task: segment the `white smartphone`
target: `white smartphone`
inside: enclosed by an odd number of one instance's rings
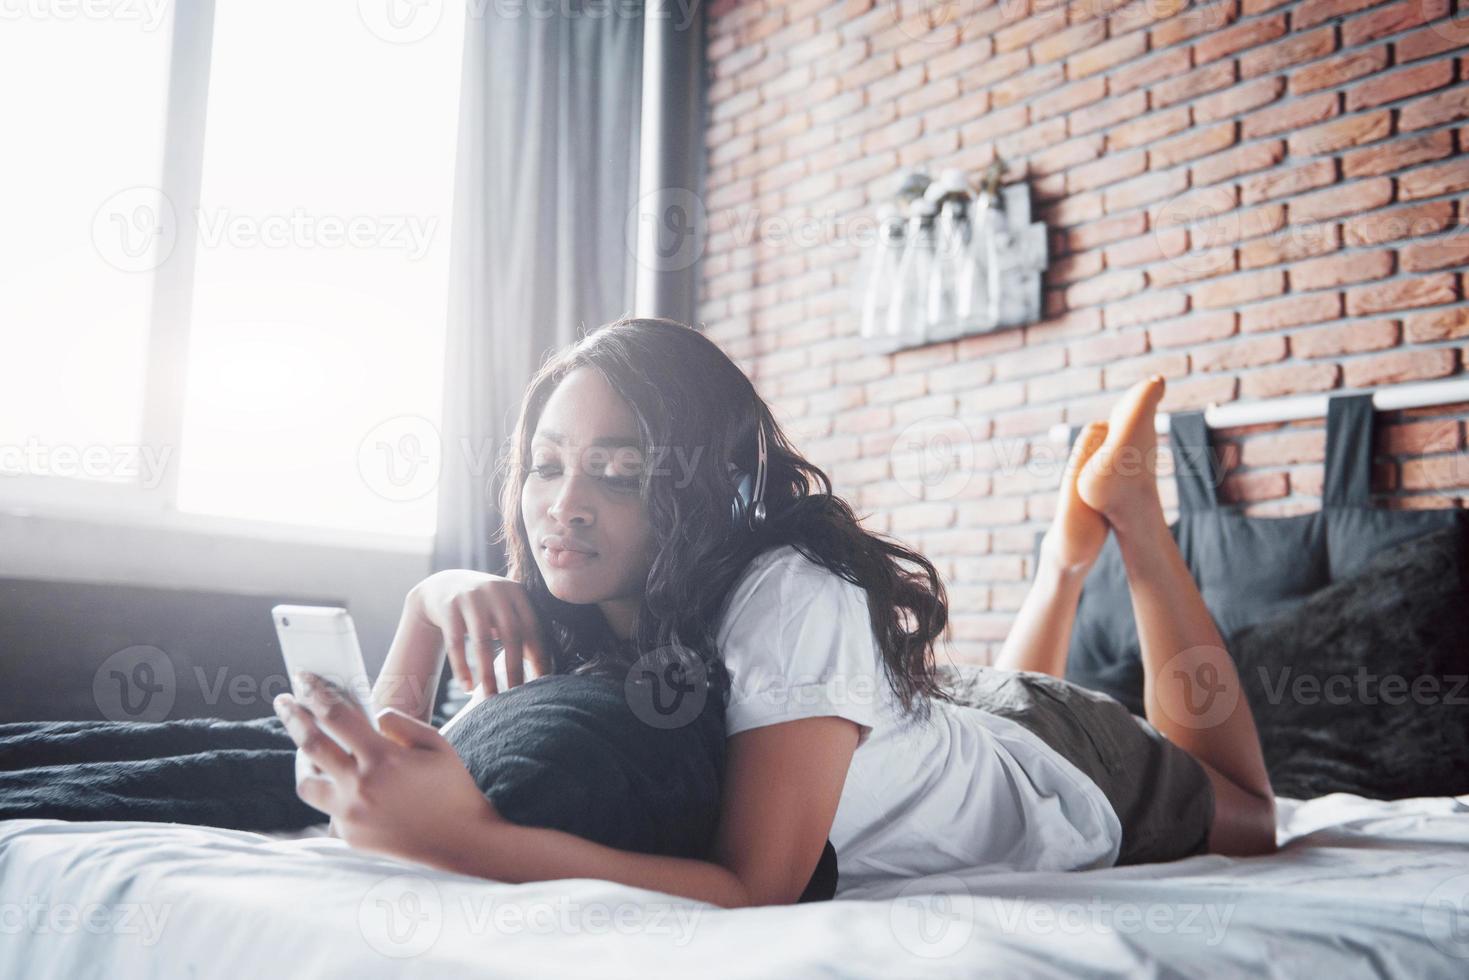
[[[299,687],[295,675],[299,670],[313,673],[334,684],[361,707],[376,731],[378,726],[371,707],[371,684],[368,678],[353,622],[346,609],[339,607],[288,605],[277,605],[272,608],[272,615],[284,658],[292,691],[298,700],[304,700],[304,693]]]

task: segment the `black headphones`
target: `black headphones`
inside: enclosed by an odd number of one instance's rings
[[[767,449],[763,421],[757,424],[757,470],[753,483],[749,473],[742,470],[732,462],[728,464],[728,469],[736,484],[736,495],[731,504],[731,518],[733,526],[737,529],[743,524],[754,532],[766,520],[766,507],[764,499],[767,464]]]

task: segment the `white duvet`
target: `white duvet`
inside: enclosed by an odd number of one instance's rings
[[[507,885],[355,852],[333,837],[253,834],[179,824],[0,821],[0,977],[329,977],[416,976],[641,977],[976,976],[1136,976],[1469,977],[1469,796],[1383,802],[1336,794],[1307,802],[1280,801],[1280,854],[1245,860],[1209,855],[1169,864],[1069,873],[942,875],[838,892],[837,901],[734,911],[591,879]]]

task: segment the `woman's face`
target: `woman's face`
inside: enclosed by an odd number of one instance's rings
[[[532,437],[530,469],[522,486],[522,511],[535,561],[552,594],[563,601],[578,604],[598,603],[618,637],[631,637],[653,555],[653,533],[640,492],[639,475],[645,461],[637,426],[630,408],[597,371],[580,367],[564,377],[548,400]]]

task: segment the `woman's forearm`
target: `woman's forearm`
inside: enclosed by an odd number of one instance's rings
[[[424,722],[429,722],[445,656],[441,633],[419,615],[411,592],[404,604],[399,623],[388,654],[373,686],[372,699],[374,712],[393,707]]]
[[[464,827],[464,833],[445,843],[427,862],[444,870],[513,883],[579,878],[594,878],[707,902],[722,908],[741,908],[753,904],[749,892],[737,875],[719,864],[699,860],[636,853],[605,846],[559,830],[518,825],[496,817]]]
[[[1059,677],[1064,675],[1073,623],[1086,574],[1084,570],[1063,569],[1043,556],[1034,578],[994,665],[1003,669],[1036,671]]]

